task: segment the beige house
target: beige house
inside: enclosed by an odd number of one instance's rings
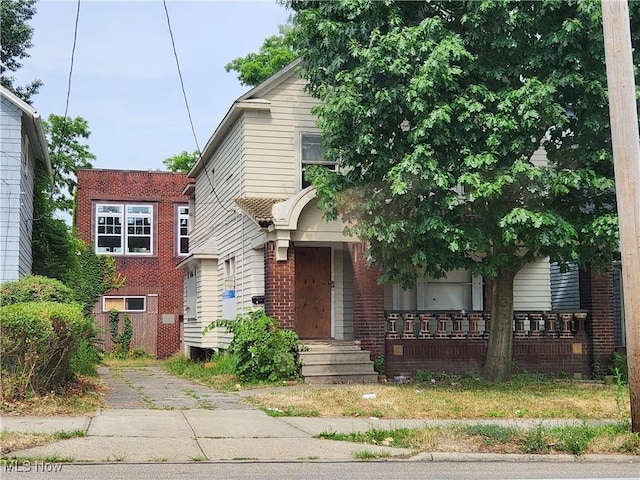
[[[442,342],[462,338],[474,340],[480,353],[486,340],[487,288],[482,278],[472,277],[468,271],[457,271],[442,279],[422,279],[414,290],[406,291],[395,285],[377,285],[378,271],[365,265],[363,245],[355,238],[345,238],[341,222],[326,222],[317,206],[314,189],[305,183],[303,173],[307,165],[320,164],[332,169],[338,168],[337,164],[324,160],[320,134],[312,109],[319,102],[305,92],[305,82],[297,75],[297,60],[236,100],[209,140],[200,158],[187,176],[195,178],[195,183],[187,187],[191,227],[189,255],[178,266],[185,271],[185,305],[184,336],[185,354],[200,357],[207,351],[227,348],[231,338],[221,327],[202,335],[203,329],[213,321],[232,318],[248,309],[262,308],[285,327],[295,330],[302,339],[332,342],[354,342],[367,351],[372,359],[380,355],[404,357],[408,345],[397,345],[398,338],[408,341],[428,338]],[[515,309],[524,312],[551,312],[550,266],[547,259],[541,259],[520,271],[515,280]],[[534,317],[528,317],[522,331],[535,331]],[[544,162],[542,150],[531,161]],[[441,358],[449,365],[451,352]],[[460,369],[469,363],[462,357]],[[443,346],[440,350],[450,352],[451,348]]]

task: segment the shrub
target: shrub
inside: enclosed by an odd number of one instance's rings
[[[5,283],[0,286],[0,306],[3,306],[26,302],[51,302],[70,303],[75,301],[75,294],[73,290],[58,280],[36,275],[23,277],[19,280]]]
[[[119,333],[120,312],[114,309],[109,311],[109,319],[111,339],[113,344],[112,351],[112,355],[116,358],[122,359],[127,358],[129,354],[130,346],[133,335],[133,329],[130,316],[125,313],[124,316],[122,332]]]
[[[30,391],[39,394],[54,390],[66,381],[72,378],[71,359],[78,349],[82,340],[88,338],[93,331],[93,322],[84,316],[80,305],[76,303],[66,304],[51,302],[28,302],[0,307],[0,326],[2,333],[0,340],[0,356],[2,360],[3,375],[2,382],[5,399],[25,397]],[[8,390],[4,390],[5,380]]]
[[[78,375],[89,376],[97,376],[97,369],[96,367],[101,361],[100,353],[92,338],[86,338],[81,340],[78,347],[72,356],[70,361],[70,365],[73,372]]]
[[[204,334],[209,330],[219,326],[223,326],[234,335],[227,351],[235,357],[235,374],[243,381],[251,382],[260,381],[272,381],[285,380],[298,377],[300,365],[296,358],[299,339],[295,332],[282,329],[276,321],[268,316],[261,310],[256,310],[237,316],[235,320],[214,322],[205,328]]]

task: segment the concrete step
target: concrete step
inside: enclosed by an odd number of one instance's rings
[[[378,379],[377,374],[368,375],[362,374],[357,375],[328,375],[308,376],[304,377],[305,383],[312,384],[354,384],[377,383]]]
[[[359,346],[352,344],[334,344],[327,342],[304,344],[298,355],[302,364],[301,373],[306,383],[377,383],[377,375],[374,370],[369,352],[361,350]]]
[[[339,364],[366,363],[371,363],[369,352],[359,351],[357,352],[325,353],[311,353],[305,352],[299,354],[299,357],[302,361],[304,365]]]
[[[357,363],[322,364],[307,364],[303,364],[301,372],[303,376],[312,375],[323,375],[344,374],[348,375],[355,374],[374,374],[375,372],[372,364]]]
[[[303,353],[328,352],[336,352],[359,351],[363,351],[359,346],[351,344],[338,344],[334,345],[324,344],[302,344]]]

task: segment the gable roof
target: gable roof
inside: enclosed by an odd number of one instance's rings
[[[27,132],[36,154],[36,158],[41,161],[44,166],[51,175],[52,169],[49,154],[48,145],[44,133],[41,116],[34,108],[5,87],[0,85],[0,97],[5,98],[9,102],[22,111],[22,116]]]
[[[244,94],[234,101],[227,113],[214,132],[208,141],[196,162],[187,175],[190,177],[194,177],[204,168],[206,159],[213,153],[224,137],[230,126],[239,118],[243,111],[250,110],[270,110],[270,102],[262,97],[268,92],[279,85],[294,73],[303,60],[297,59],[292,62],[261,83]]]

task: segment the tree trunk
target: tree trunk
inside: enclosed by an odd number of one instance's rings
[[[492,301],[489,339],[485,361],[481,376],[487,381],[505,381],[510,379],[511,373],[513,350],[513,306],[514,278],[517,270],[500,269],[492,284]]]

